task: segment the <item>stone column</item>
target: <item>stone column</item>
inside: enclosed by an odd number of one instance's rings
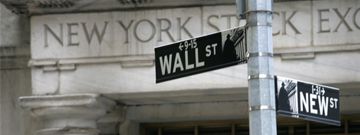
[[[57,95],[35,96],[28,96],[19,98],[19,102],[22,107],[30,111],[33,116],[40,119],[42,122],[42,129],[37,130],[36,134],[39,135],[98,135],[99,131],[96,126],[96,122],[98,119],[106,114],[115,107],[115,102],[107,98],[97,94],[72,94],[70,95]]]

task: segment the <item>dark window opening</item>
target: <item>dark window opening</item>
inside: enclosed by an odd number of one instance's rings
[[[142,131],[145,131],[140,135],[249,135],[249,129],[248,125],[247,120],[242,120],[236,121],[226,121],[216,122],[212,121],[196,122],[189,122],[169,123],[153,124],[149,123],[141,125]],[[343,124],[340,126],[334,126],[323,124],[316,123],[312,122],[291,120],[286,123],[278,122],[277,133],[279,135],[346,135],[351,135],[360,134],[360,120],[354,119],[349,120],[345,120],[341,122]]]

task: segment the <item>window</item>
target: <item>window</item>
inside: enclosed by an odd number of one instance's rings
[[[353,134],[355,134],[358,133],[356,134],[360,133],[360,120],[349,120],[348,123],[348,133]]]
[[[156,124],[148,123],[140,125],[143,131],[141,135],[249,135],[248,120],[238,120],[236,121],[214,121],[192,122],[188,122],[166,123]],[[349,120],[344,120],[341,126],[333,126],[329,125],[310,122],[293,119],[284,123],[284,121],[280,121],[278,124],[277,131],[278,135],[356,135],[360,134],[360,117],[359,120],[355,119]]]

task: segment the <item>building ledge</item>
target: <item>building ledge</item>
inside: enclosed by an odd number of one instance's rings
[[[23,14],[51,14],[64,13],[87,12],[107,11],[112,10],[131,10],[136,8],[137,10],[142,8],[146,9],[151,8],[166,8],[186,6],[203,5],[208,5],[231,4],[235,4],[235,1],[231,0],[199,0],[201,1],[187,0],[176,1],[170,0],[5,0],[0,2],[3,4],[10,10],[16,13]]]
[[[20,105],[24,108],[30,108],[34,109],[34,108],[55,107],[60,107],[89,106],[107,108],[111,108],[111,106],[115,105],[115,102],[114,102],[109,99],[105,98],[98,94],[71,94],[69,95],[48,95],[42,96],[44,95],[34,96],[30,96],[20,97],[19,100]]]

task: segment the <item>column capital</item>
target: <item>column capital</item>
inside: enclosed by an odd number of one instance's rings
[[[42,129],[38,130],[37,135],[66,135],[70,134],[93,135],[98,135],[98,130],[96,126],[96,121],[114,108],[116,104],[114,101],[99,94],[68,94],[66,95],[54,95],[32,96],[19,97],[19,102],[20,106],[27,110],[29,110],[33,116],[43,121],[43,125]]]
[[[88,93],[86,94],[76,94],[56,95],[49,95],[29,96],[19,97],[19,102],[22,107],[26,109],[34,109],[48,107],[78,107],[85,106],[91,108],[102,108],[106,110],[108,110],[114,107],[115,103],[114,101],[101,95],[102,94],[94,94]]]

